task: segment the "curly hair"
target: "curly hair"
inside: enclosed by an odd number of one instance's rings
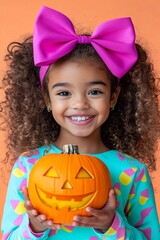
[[[22,43],[16,42],[11,43],[8,47],[8,52],[5,59],[8,64],[8,69],[2,81],[5,94],[5,100],[0,105],[1,117],[5,118],[5,123],[7,127],[8,134],[7,147],[7,151],[5,163],[9,162],[9,158],[13,164],[16,158],[23,152],[36,148],[43,145],[48,145],[54,142],[59,135],[60,127],[53,118],[52,114],[47,111],[44,99],[43,94],[47,94],[47,73],[43,88],[40,84],[39,77],[39,67],[34,67],[33,55],[32,36],[25,39]],[[110,114],[108,118],[101,128],[101,134],[104,144],[109,148],[118,150],[126,153],[138,159],[142,162],[147,164],[150,169],[155,169],[156,163],[154,154],[157,147],[160,131],[160,121],[158,107],[158,100],[159,90],[158,83],[159,79],[155,77],[153,66],[149,60],[146,51],[138,44],[136,44],[138,55],[138,61],[132,68],[120,81],[121,91],[115,109]],[[104,70],[111,80],[111,91],[114,92],[118,84],[117,78],[112,75],[94,49],[90,44],[78,44],[76,48],[70,53],[54,64],[60,64],[64,61],[76,61],[89,58],[95,60],[98,67]]]

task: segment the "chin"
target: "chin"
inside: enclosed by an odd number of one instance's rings
[[[72,135],[74,135],[76,137],[82,137],[86,138],[92,135],[92,133],[88,133],[88,135],[85,131],[84,134],[81,130],[80,132],[72,133]]]

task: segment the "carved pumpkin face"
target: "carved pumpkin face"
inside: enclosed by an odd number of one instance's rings
[[[97,158],[86,155],[64,154],[48,154],[41,158],[35,165],[32,169],[29,180],[29,185],[28,187],[30,199],[34,207],[41,213],[45,214],[48,218],[53,219],[55,223],[63,223],[67,224],[72,223],[74,215],[89,215],[84,209],[89,206],[96,208],[101,208],[106,202],[108,197],[108,193],[111,187],[111,182],[109,173],[107,167]]]

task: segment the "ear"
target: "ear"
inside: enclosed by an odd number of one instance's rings
[[[51,102],[48,94],[47,93],[42,91],[42,94],[45,104],[47,108],[47,109],[51,109]]]
[[[115,104],[116,105],[120,91],[121,90],[120,86],[118,86],[115,92],[112,93],[110,100],[110,108],[114,108]]]

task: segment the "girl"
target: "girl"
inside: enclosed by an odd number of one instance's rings
[[[3,81],[5,88],[6,100],[2,105],[8,117],[9,135],[8,151],[12,151],[14,159],[22,152],[26,150],[15,163],[12,171],[7,194],[2,223],[3,240],[8,239],[47,239],[64,240],[81,239],[85,240],[108,239],[160,239],[157,215],[153,191],[150,178],[145,163],[151,168],[155,170],[155,163],[154,152],[156,148],[156,142],[159,135],[158,90],[152,65],[149,61],[146,53],[141,46],[135,43],[135,35],[133,26],[130,18],[115,19],[104,23],[97,27],[92,35],[77,35],[70,20],[61,13],[46,7],[42,7],[35,22],[34,36],[27,39],[22,43],[13,43],[9,46],[6,60],[10,63],[9,68]],[[27,182],[30,172],[35,162],[45,154],[56,153],[61,153],[64,144],[78,144],[80,153],[90,154],[97,157],[103,161],[109,169],[111,175],[113,188],[109,193],[109,198],[104,207],[100,209],[86,208],[91,213],[90,217],[74,216],[72,226],[65,226],[55,223],[33,208],[28,195]]]

